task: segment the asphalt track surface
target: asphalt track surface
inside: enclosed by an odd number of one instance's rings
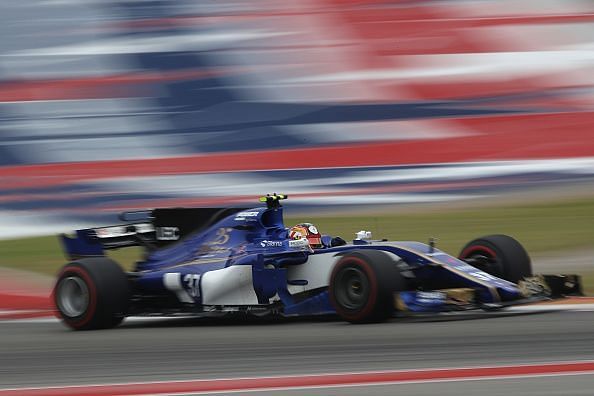
[[[131,321],[114,330],[83,332],[70,331],[56,321],[0,322],[0,388],[177,380],[295,375],[304,374],[485,366],[568,361],[594,360],[594,312],[547,312],[501,316],[488,314],[406,319],[395,319],[387,323],[366,325],[352,325],[335,320],[321,319],[273,321],[259,319],[248,321],[237,319],[186,319]],[[591,395],[594,391],[594,374],[583,375],[413,384],[384,385],[318,390],[290,390],[281,393],[298,395],[325,394],[450,394],[526,394],[562,394]],[[268,391],[261,394],[274,394],[280,392]]]

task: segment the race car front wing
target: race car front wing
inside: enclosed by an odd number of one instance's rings
[[[538,275],[521,280],[518,284],[522,298],[494,303],[484,303],[479,300],[476,289],[468,288],[458,288],[424,291],[426,290],[404,291],[394,293],[394,307],[397,311],[413,313],[460,311],[476,309],[492,310],[510,306],[560,299],[570,296],[583,296],[581,281],[579,275]]]

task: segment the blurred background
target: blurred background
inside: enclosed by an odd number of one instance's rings
[[[351,237],[351,232],[370,228],[377,237],[424,240],[431,235],[439,237],[444,248],[454,249],[478,234],[504,232],[520,238],[535,255],[577,248],[580,263],[593,248],[594,190],[594,3],[590,0],[427,1],[329,0],[270,1],[266,0],[216,1],[2,0],[0,10],[0,240],[0,266],[52,273],[63,260],[53,234],[77,228],[115,223],[118,211],[169,206],[242,206],[255,204],[257,196],[270,192],[289,193],[288,215],[320,223],[324,232]]]
[[[116,215],[124,210],[187,206],[258,206],[257,197],[272,192],[288,194],[285,225],[313,221],[321,232],[350,239],[360,230],[372,231],[374,238],[426,241],[435,236],[438,247],[455,256],[466,242],[487,234],[508,234],[519,240],[531,254],[535,273],[580,273],[587,294],[594,293],[594,0],[128,0],[0,0],[0,354],[0,393],[8,387],[264,376],[373,371],[586,361],[591,373],[594,343],[592,305],[562,312],[469,321],[443,317],[416,322],[353,326],[329,320],[221,324],[171,321],[133,322],[111,331],[72,333],[57,323],[49,296],[58,270],[66,261],[55,234],[81,228],[120,223]],[[502,378],[491,381],[432,383],[425,393],[413,384],[398,388],[303,390],[304,394],[511,394],[515,395],[592,394],[592,375],[558,371],[564,378]],[[127,269],[140,252],[134,248],[113,253]]]

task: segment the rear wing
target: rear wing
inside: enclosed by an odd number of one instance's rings
[[[87,229],[76,230],[74,237],[62,233],[60,237],[64,251],[68,259],[73,260],[83,257],[101,256],[105,255],[105,250],[136,246],[147,244],[156,239],[155,228],[152,223],[135,223]]]
[[[77,230],[72,237],[62,233],[60,237],[65,254],[69,260],[73,260],[84,257],[103,256],[106,250],[137,246],[141,246],[149,250],[153,250],[175,242],[192,233],[198,232],[207,228],[226,217],[241,211],[248,210],[245,208],[161,208],[148,211],[125,212],[119,216],[120,220],[130,223],[103,227]]]

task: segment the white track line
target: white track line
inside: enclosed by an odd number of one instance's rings
[[[558,311],[585,312],[590,312],[594,311],[594,304],[587,303],[581,304],[548,304],[528,305],[508,307],[503,310],[503,312],[511,312],[515,313],[528,312]]]
[[[556,311],[563,312],[594,312],[594,304],[552,304],[530,305],[507,307],[499,311],[494,311],[494,313],[505,313],[514,314],[540,312]],[[61,321],[57,318],[53,317],[27,318],[19,319],[18,318],[12,319],[8,318],[2,319],[3,312],[11,312],[15,314],[31,312],[23,309],[23,311],[0,311],[0,324],[11,323],[56,323]],[[147,317],[140,316],[136,317],[130,317],[126,318],[125,323],[138,323],[155,321],[200,318],[196,316],[153,316]],[[485,312],[478,310],[467,311],[468,315],[479,312]],[[455,313],[462,315],[465,312]]]

